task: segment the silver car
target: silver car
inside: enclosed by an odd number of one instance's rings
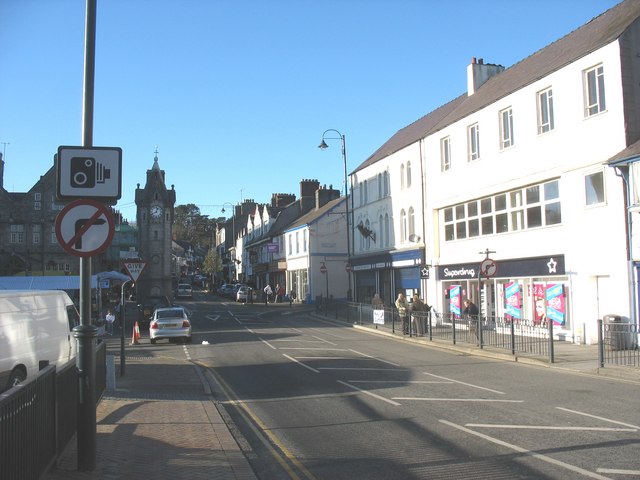
[[[180,307],[172,307],[168,308],[160,308],[156,309],[150,323],[149,331],[151,344],[155,344],[158,339],[183,339],[186,343],[191,343],[191,335],[192,331],[190,321],[184,308]]]

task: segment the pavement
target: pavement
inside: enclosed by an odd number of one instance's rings
[[[171,362],[143,339],[140,345],[129,346],[130,337],[126,338],[125,376],[120,376],[120,337],[106,337],[108,361],[108,387],[98,404],[96,415],[97,426],[95,470],[78,472],[77,453],[77,441],[75,437],[69,443],[53,468],[42,476],[41,480],[120,479],[186,479],[249,480],[258,478],[224,420],[226,416],[219,397],[217,384],[212,374],[185,358],[177,363],[172,357]],[[430,342],[421,338],[394,337],[399,340],[426,344],[432,347],[453,350],[459,353],[489,357],[565,370],[579,374],[605,376],[640,384],[640,367],[599,367],[597,345],[577,345],[566,342],[555,342],[556,361],[552,364],[545,359],[528,356],[513,356],[508,353],[475,347]],[[292,308],[287,304],[271,304],[276,308]],[[355,328],[366,328],[373,333],[385,335],[382,331],[364,327]]]

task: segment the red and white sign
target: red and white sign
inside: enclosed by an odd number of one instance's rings
[[[497,266],[495,261],[489,258],[485,258],[487,259],[483,260],[480,266],[480,272],[481,276],[488,278],[495,276],[497,272]]]
[[[128,262],[124,262],[124,267],[131,278],[136,283],[138,279],[142,273],[148,262],[136,261],[130,261]]]
[[[327,272],[327,267],[323,264],[322,266],[321,264],[320,271],[323,275],[324,274]]]
[[[89,257],[97,255],[105,251],[111,243],[115,230],[115,225],[112,214],[108,207],[98,202],[87,199],[79,199],[65,206],[56,217],[55,226],[56,237],[59,243],[66,252],[72,255],[82,257]]]

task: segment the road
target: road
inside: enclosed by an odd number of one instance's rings
[[[270,305],[246,306],[196,295],[193,302],[183,302],[193,309],[194,342],[183,350],[194,362],[208,368],[235,435],[260,479],[430,479],[435,478],[516,479],[639,478],[640,421],[637,385],[617,380],[569,373],[556,370],[459,354],[380,336],[312,316],[299,309]]]

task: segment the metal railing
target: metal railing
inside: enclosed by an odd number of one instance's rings
[[[598,354],[600,367],[604,367],[606,364],[620,366],[625,366],[640,367],[640,350],[638,344],[638,326],[634,324],[618,322],[605,322],[598,318]]]
[[[480,348],[488,347],[507,350],[512,354],[525,353],[548,358],[550,362],[554,363],[553,336],[553,325],[540,325],[526,319],[514,319],[499,317],[470,317],[428,312],[412,312],[406,318],[407,336],[422,337],[430,341],[437,340],[447,342],[474,345]],[[379,308],[383,313],[377,315],[377,323],[374,323],[374,307],[368,304],[326,300],[316,305],[317,311],[326,317],[377,329],[384,329],[394,334],[405,335],[402,319],[395,308],[386,306]]]
[[[78,372],[74,362],[69,362],[58,370],[52,365],[44,367],[34,379],[7,390],[0,395],[0,479],[36,480],[49,470],[74,435],[77,429],[78,395]],[[97,402],[106,388],[106,343],[99,343],[96,348],[96,378],[95,385]]]

